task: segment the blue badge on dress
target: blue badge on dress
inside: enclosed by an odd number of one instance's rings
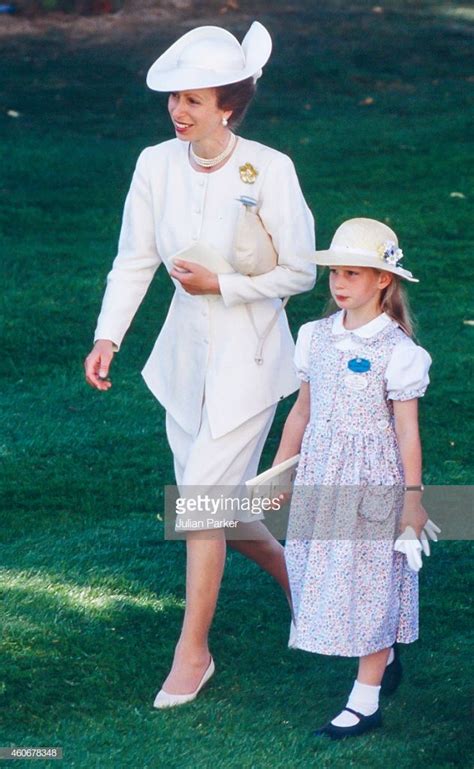
[[[358,357],[352,359],[348,361],[347,367],[348,367],[350,371],[357,373],[364,373],[370,370],[371,366],[370,360]]]

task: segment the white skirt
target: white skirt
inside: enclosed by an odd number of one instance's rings
[[[256,475],[262,451],[273,421],[277,404],[272,405],[225,435],[214,439],[211,434],[205,402],[202,411],[201,425],[197,436],[193,436],[184,431],[167,411],[166,416],[166,429],[168,441],[173,454],[176,481],[180,496],[187,498],[207,495],[215,499],[231,495],[249,479]],[[221,507],[217,512],[217,518],[249,522],[262,519],[264,515],[246,510],[244,505],[238,505],[231,510],[224,511]],[[211,518],[207,526],[208,517],[199,510],[194,518],[200,522],[199,528],[214,528]],[[193,515],[187,512],[185,517],[193,519]]]

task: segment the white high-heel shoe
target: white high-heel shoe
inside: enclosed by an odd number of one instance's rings
[[[211,657],[210,662],[196,690],[191,693],[181,694],[175,694],[169,693],[162,689],[159,691],[154,700],[153,707],[159,709],[177,706],[180,705],[185,704],[195,699],[200,691],[211,677],[215,671],[215,665],[212,656]]]

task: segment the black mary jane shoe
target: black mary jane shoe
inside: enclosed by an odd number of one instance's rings
[[[398,687],[402,679],[403,673],[398,644],[394,644],[393,648],[394,650],[394,660],[388,665],[386,667],[381,683],[381,693],[385,695],[390,695],[394,693]]]
[[[359,736],[382,725],[382,717],[380,707],[374,714],[367,716],[348,707],[343,709],[359,717],[359,722],[352,726],[346,727],[342,727],[336,726],[330,722],[322,727],[313,732],[314,736],[321,736],[326,735],[334,740],[341,739],[352,736]]]

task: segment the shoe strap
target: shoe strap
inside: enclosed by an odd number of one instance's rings
[[[358,720],[360,721],[369,717],[361,713],[356,711],[353,709],[349,707],[345,707],[344,710],[349,712],[353,714],[360,719]]]

